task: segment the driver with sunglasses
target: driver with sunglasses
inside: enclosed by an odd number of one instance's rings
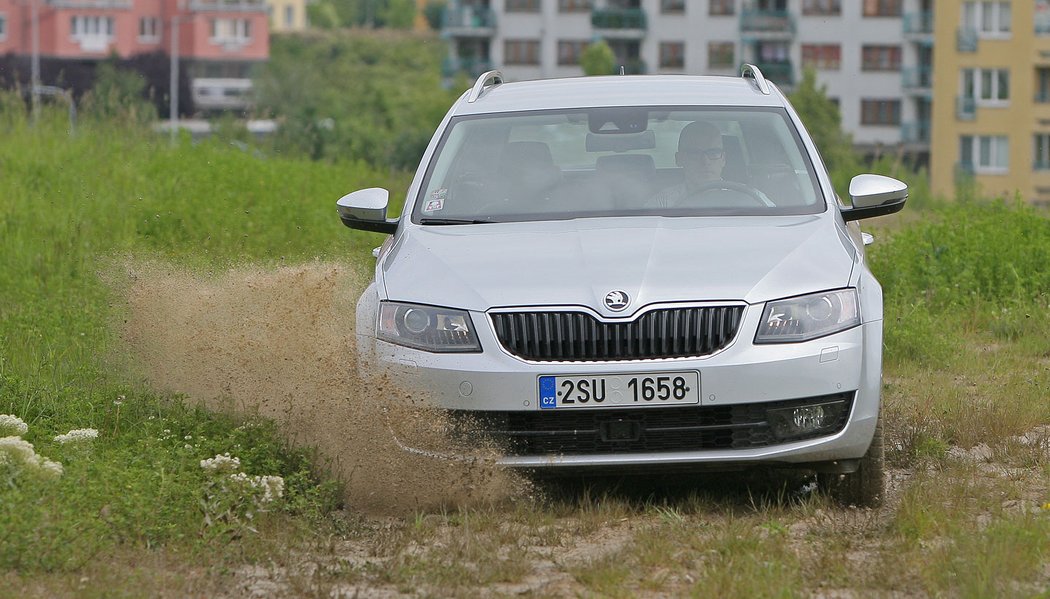
[[[709,203],[699,199],[711,192],[719,190],[733,191],[728,185],[740,185],[726,181],[727,186],[722,186],[717,183],[723,181],[722,173],[726,163],[722,134],[717,126],[709,122],[697,121],[684,126],[680,134],[676,156],[676,164],[683,169],[684,181],[664,189],[651,197],[647,203],[648,207],[661,208],[687,207]],[[753,190],[766,205],[774,205],[759,190]]]

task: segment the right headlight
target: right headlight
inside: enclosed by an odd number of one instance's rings
[[[378,335],[380,339],[397,344],[433,352],[481,352],[481,347],[469,315],[466,311],[422,305],[385,301],[380,303],[380,313]]]
[[[825,336],[860,325],[860,315],[857,289],[849,288],[772,301],[767,303],[754,342],[760,344],[801,342]]]

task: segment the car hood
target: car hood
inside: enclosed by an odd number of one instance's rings
[[[381,259],[380,268],[388,299],[484,311],[494,307],[586,305],[607,316],[632,314],[637,308],[653,303],[675,301],[741,300],[751,303],[846,286],[853,266],[855,250],[826,216],[665,218],[658,217],[583,219],[547,222],[414,227],[404,232]],[[605,296],[612,290],[624,291],[630,298],[628,310],[615,314],[603,305]]]

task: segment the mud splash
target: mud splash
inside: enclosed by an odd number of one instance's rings
[[[126,300],[121,335],[130,353],[132,372],[158,391],[180,393],[213,409],[258,415],[275,420],[293,443],[314,447],[332,461],[334,473],[346,482],[348,508],[376,515],[401,515],[415,510],[486,505],[528,495],[528,485],[519,477],[491,464],[491,452],[480,451],[471,462],[449,462],[407,453],[400,448],[394,435],[437,451],[455,450],[441,412],[428,408],[420,392],[399,388],[384,380],[355,372],[354,307],[365,278],[343,264],[319,263],[275,268],[245,267],[208,275],[160,264],[121,264],[118,275],[110,278]]]

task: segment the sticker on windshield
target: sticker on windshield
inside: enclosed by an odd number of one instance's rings
[[[443,210],[443,203],[447,194],[447,188],[441,188],[432,192],[431,197],[425,204],[423,208],[423,212],[433,212]]]

